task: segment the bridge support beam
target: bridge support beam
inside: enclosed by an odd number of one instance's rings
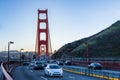
[[[36,46],[38,55],[40,55],[44,54],[48,56],[49,56],[49,48],[50,44],[49,46],[50,40],[49,33],[48,20],[48,15],[47,10],[39,10],[38,8],[38,18],[37,31],[37,38],[36,42],[37,40],[37,45]]]

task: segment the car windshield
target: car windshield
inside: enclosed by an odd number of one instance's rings
[[[57,65],[50,65],[50,69],[60,69],[61,67]]]

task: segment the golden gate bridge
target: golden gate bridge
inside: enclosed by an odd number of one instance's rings
[[[37,29],[36,38],[35,53],[39,56],[43,55],[50,56],[52,52],[51,42],[50,35],[49,27],[48,20],[48,10],[47,9],[45,10],[39,10],[38,8],[38,18]]]

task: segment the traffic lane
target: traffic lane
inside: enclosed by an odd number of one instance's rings
[[[70,72],[68,72],[64,71],[63,76],[64,77],[58,77],[60,76],[54,77],[45,76],[44,71],[45,70],[33,70],[31,71],[37,75],[39,75],[46,80],[88,80],[86,79],[91,80],[106,80],[104,79],[97,78],[95,77],[91,77],[83,75],[77,74]]]
[[[13,79],[16,80],[46,80],[40,77],[42,76],[39,74],[38,75],[34,74],[32,70],[31,70],[26,66],[19,66],[15,68],[14,68],[12,72]]]
[[[13,71],[12,74],[14,78],[14,80],[88,80],[86,79],[93,80],[104,80],[106,79],[101,79],[93,77],[86,76],[73,73],[64,71],[63,76],[64,77],[51,77],[45,76],[44,71],[45,70],[32,70],[28,68],[30,67],[24,66],[18,66],[20,67],[16,67]]]
[[[44,71],[45,70],[33,70],[33,74],[34,73],[37,75],[39,75],[46,80],[104,80],[106,79],[101,79],[99,78],[86,76],[73,73],[64,71],[63,76],[64,77],[58,77],[60,76],[54,77],[45,76]]]

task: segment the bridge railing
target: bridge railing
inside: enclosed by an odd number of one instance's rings
[[[120,58],[89,58],[90,61],[107,61],[116,62],[120,61]],[[72,60],[77,61],[87,61],[89,59],[87,58],[72,58]]]
[[[2,72],[3,72],[2,80],[13,80],[13,78],[11,74],[11,72],[14,67],[19,65],[20,63],[21,62],[12,61],[11,62],[7,62],[1,63]]]
[[[77,65],[77,66],[84,66],[84,67],[87,67],[90,63],[92,63],[92,62],[97,62],[100,63],[103,66],[104,69],[111,69],[111,70],[120,70],[120,58],[89,58],[89,61],[88,61],[88,58],[71,58],[71,59],[69,58],[68,59],[65,59],[65,60],[71,60],[72,63],[72,65]],[[113,65],[116,65],[116,66],[113,66]],[[64,59],[63,59],[64,60]]]
[[[6,80],[13,80],[12,76],[10,74],[5,67],[4,63],[2,63],[1,66],[2,70]]]
[[[66,71],[73,72],[79,74],[93,77],[97,77],[102,79],[113,80],[120,80],[120,72],[111,72],[100,70],[84,69],[82,68],[77,68],[66,66],[68,67],[64,67],[65,72]]]

